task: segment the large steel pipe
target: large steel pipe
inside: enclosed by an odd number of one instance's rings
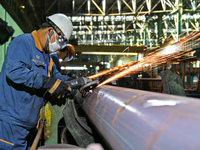
[[[200,150],[200,103],[199,99],[179,96],[175,96],[166,94],[150,92],[139,90],[104,85],[94,90],[86,96],[83,106],[83,109],[89,117],[96,128],[102,135],[109,144],[113,150],[187,150]]]

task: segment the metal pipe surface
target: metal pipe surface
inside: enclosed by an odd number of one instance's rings
[[[108,143],[113,150],[179,150],[200,150],[200,100],[194,98],[171,95],[126,88],[105,85],[91,91],[85,98],[83,109],[91,120],[94,125]]]

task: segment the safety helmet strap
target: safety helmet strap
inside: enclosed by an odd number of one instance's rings
[[[53,34],[54,34],[53,30],[48,36],[45,46],[45,48],[43,49],[47,50],[47,47]]]

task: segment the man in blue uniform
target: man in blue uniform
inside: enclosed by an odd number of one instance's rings
[[[66,47],[60,50],[50,54],[50,55],[53,60],[53,61],[55,64],[58,71],[61,72],[61,67],[60,60],[63,62],[67,62],[72,60],[73,58],[74,53],[75,55],[75,49],[73,45],[69,44],[67,44]]]
[[[49,53],[54,52],[65,47],[72,33],[73,27],[71,21],[63,14],[57,14],[47,17],[47,22],[43,24],[42,28],[29,34],[22,34],[17,37],[9,44],[0,77],[0,149],[6,149],[4,150],[15,149],[23,150],[27,149],[28,135],[30,133],[31,129],[35,127],[39,118],[40,110],[45,104],[44,96],[48,95],[59,98],[64,97],[71,94],[72,89],[64,81],[70,80],[70,77],[61,75],[50,57]]]

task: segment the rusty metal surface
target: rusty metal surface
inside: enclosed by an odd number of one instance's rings
[[[112,149],[123,150],[161,150],[159,149],[175,150],[179,149],[184,150],[198,150],[200,146],[200,103],[199,99],[189,98],[190,97],[177,96],[166,94],[157,93],[118,87],[105,85],[95,89],[85,97],[83,108],[93,123],[111,147]]]

